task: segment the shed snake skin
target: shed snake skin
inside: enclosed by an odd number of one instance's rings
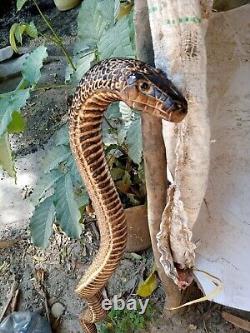
[[[127,229],[124,210],[108,168],[105,158],[102,140],[101,126],[104,113],[110,103],[117,101],[123,101],[129,106],[142,112],[146,112],[157,117],[173,122],[179,122],[184,118],[187,112],[187,103],[185,99],[162,71],[137,60],[118,58],[112,58],[103,61],[92,67],[84,76],[77,87],[69,113],[69,122],[70,144],[78,169],[87,189],[94,208],[100,233],[100,246],[99,251],[93,262],[81,279],[76,289],[76,293],[87,301],[88,309],[80,317],[81,324],[86,333],[97,333],[95,322],[102,320],[106,314],[101,305],[102,299],[102,289],[118,265],[126,247]]]

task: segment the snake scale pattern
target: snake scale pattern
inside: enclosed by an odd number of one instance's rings
[[[123,207],[112,179],[105,158],[101,130],[103,115],[110,103],[117,101],[123,101],[129,106],[139,111],[146,112],[172,122],[179,122],[184,118],[187,112],[187,103],[185,99],[162,71],[137,60],[118,58],[112,58],[103,61],[92,67],[84,76],[77,87],[69,113],[69,123],[70,143],[79,171],[87,189],[95,211],[101,240],[99,251],[93,262],[81,279],[76,289],[76,293],[87,301],[88,309],[80,317],[80,321],[85,333],[97,333],[95,322],[102,320],[106,314],[101,305],[103,288],[118,265],[126,247],[127,229]]]

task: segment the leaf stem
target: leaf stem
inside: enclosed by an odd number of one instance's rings
[[[38,11],[45,23],[52,33],[54,37],[53,41],[61,48],[67,60],[67,61],[75,72],[76,68],[67,50],[62,42],[61,38],[59,37],[54,29],[47,18],[46,17],[42,12],[36,1],[37,0],[32,0]]]

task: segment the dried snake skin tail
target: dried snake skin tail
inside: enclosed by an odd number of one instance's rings
[[[107,313],[102,307],[102,302],[103,298],[100,290],[95,296],[90,298],[86,300],[88,306],[87,310],[80,314],[80,321],[81,325],[84,330],[85,333],[97,333],[96,325],[94,323],[102,320],[106,317]]]
[[[97,329],[95,324],[91,323],[86,323],[80,319],[81,327],[83,328],[84,332],[85,333],[97,333]]]

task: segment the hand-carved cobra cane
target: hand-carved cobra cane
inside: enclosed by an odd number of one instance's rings
[[[127,230],[123,207],[111,177],[105,158],[102,141],[101,126],[103,115],[109,104],[115,101],[123,101],[131,107],[143,112],[147,112],[163,119],[173,122],[180,122],[187,113],[187,103],[185,99],[167,78],[163,72],[140,61],[127,59],[113,58],[101,62],[90,69],[84,76],[76,90],[70,111],[69,119],[70,141],[79,171],[83,179],[94,207],[101,236],[100,249],[92,264],[80,281],[76,289],[76,293],[87,301],[88,309],[81,317],[81,323],[86,333],[92,333],[96,332],[95,322],[104,318],[106,314],[101,305],[102,298],[101,291],[119,263],[125,249],[127,236]]]

